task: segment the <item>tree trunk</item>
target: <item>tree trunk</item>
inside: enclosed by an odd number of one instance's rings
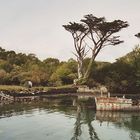
[[[84,79],[88,79],[90,75],[92,66],[94,61],[94,56],[91,57],[93,58],[91,58],[86,71],[84,75]]]
[[[83,77],[83,60],[80,58],[78,58],[78,79],[84,78]]]

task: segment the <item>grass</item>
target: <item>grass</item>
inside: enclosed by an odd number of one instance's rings
[[[43,87],[45,91],[48,90],[53,89],[57,89],[70,88],[73,86],[71,85],[62,85],[64,86],[52,87]]]
[[[57,87],[43,87],[45,86],[34,87],[30,88],[30,89],[23,86],[9,85],[0,85],[0,91],[14,91],[18,92],[23,91],[29,91],[27,90],[34,91],[38,90],[41,91],[47,91],[53,89],[57,89],[70,88],[73,86],[71,85],[65,85]]]
[[[0,85],[0,90],[4,90],[13,91],[17,91],[26,90],[28,89],[22,86],[8,85]]]

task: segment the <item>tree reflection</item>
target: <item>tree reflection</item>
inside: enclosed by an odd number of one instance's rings
[[[92,121],[93,121],[95,116],[93,116],[93,111],[91,115],[91,111],[85,108],[80,105],[77,105],[77,108],[76,121],[74,125],[75,125],[74,129],[74,133],[72,138],[70,139],[73,140],[79,140],[79,139],[82,134],[82,128],[81,128],[83,124],[87,124],[88,128],[89,136],[90,140],[100,140],[93,126],[92,125]]]
[[[85,113],[86,115],[86,119],[89,131],[89,135],[91,140],[100,140],[93,126],[92,127],[92,122],[93,120],[90,116],[89,110]]]
[[[136,135],[136,133],[134,132],[130,132],[130,136],[131,140],[140,140],[140,136]]]
[[[131,140],[140,140],[140,126],[139,128],[140,120],[140,114],[137,112],[112,112],[108,111],[110,112],[104,111],[97,111],[96,114],[96,119],[100,121],[101,122],[108,122],[109,125],[109,122],[113,124],[116,127],[120,129],[122,128],[129,131],[129,136]]]
[[[38,109],[38,111],[42,110],[46,112],[46,114],[56,112],[58,112],[62,114],[65,114],[66,119],[69,119],[74,117],[75,119],[72,136],[69,138],[72,140],[80,140],[81,138],[85,139],[94,140],[98,140],[102,139],[103,136],[109,137],[107,133],[102,134],[102,131],[110,132],[109,127],[107,126],[112,125],[110,126],[114,128],[114,133],[109,135],[115,139],[114,134],[116,131],[116,135],[120,132],[120,136],[124,136],[126,135],[126,138],[129,134],[129,140],[140,140],[140,113],[138,112],[114,112],[108,111],[110,112],[104,111],[98,111],[95,113],[94,109],[90,109],[82,102],[78,102],[74,101],[74,106],[53,106],[52,100],[50,100],[51,103],[46,102],[42,102],[22,103],[4,104],[0,106],[0,120],[4,117],[10,117],[14,115],[15,116],[25,114],[33,114],[31,113],[35,111],[34,109]],[[100,122],[102,122],[102,126],[100,126]],[[57,102],[57,104],[60,103],[62,104],[62,102]],[[123,131],[127,132],[126,134],[122,133],[125,132]],[[119,130],[124,130],[121,132],[122,131],[119,132]],[[75,111],[75,107],[76,105],[76,109]],[[106,122],[108,123],[103,123]],[[74,124],[69,124],[72,125]]]
[[[81,106],[79,105],[77,105],[77,112],[76,117],[76,121],[74,125],[75,125],[74,130],[74,134],[72,138],[70,139],[73,140],[78,140],[78,137],[82,134],[81,125]]]

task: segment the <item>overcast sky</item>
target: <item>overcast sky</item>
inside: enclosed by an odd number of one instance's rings
[[[140,42],[134,35],[140,31],[140,0],[0,0],[0,45],[7,50],[13,50],[17,52],[27,53],[25,54],[33,53],[42,60],[49,57],[53,57],[58,58],[61,60],[67,60],[72,57],[74,58],[72,51],[74,51],[73,40],[70,33],[69,33],[63,29],[62,25],[66,24],[70,21],[79,21],[84,15],[88,14],[92,14],[96,16],[104,16],[109,22],[115,19],[119,19],[127,21],[131,25],[127,28],[122,30],[119,34],[125,42],[118,46],[111,47],[107,47],[102,50],[100,54],[97,58],[97,60],[108,61],[113,62],[117,58],[131,51],[134,47],[134,46]]]

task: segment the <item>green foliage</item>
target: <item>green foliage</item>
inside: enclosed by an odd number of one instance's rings
[[[73,59],[69,59],[68,62],[60,62],[58,59],[54,58],[48,58],[43,61],[41,61],[33,54],[25,55],[27,54],[18,53],[18,54],[13,51],[7,51],[4,49],[0,47],[0,84],[7,85],[24,85],[28,80],[32,81],[34,87],[35,86],[47,86],[51,85],[52,86],[56,86],[66,84],[71,84],[73,83],[73,79],[75,79],[77,75],[77,62]]]
[[[125,56],[118,59],[115,63],[111,64],[106,63],[104,66],[100,67],[98,67],[99,64],[96,65],[96,69],[95,67],[93,74],[92,72],[92,78],[97,82],[106,85],[111,92],[121,93],[139,93],[140,91],[140,49],[138,45],[137,47],[135,47],[133,51],[129,53]]]
[[[17,54],[13,51],[7,51],[4,49],[0,48],[0,84],[17,85],[23,85],[27,80],[31,80],[32,81],[34,85],[47,85],[48,79],[48,75],[46,67],[47,66],[42,62],[33,54],[26,55],[21,53]]]
[[[60,62],[58,59],[54,58],[48,58],[43,61],[41,61],[36,57],[33,54],[27,55],[21,53],[17,54],[12,51],[6,51],[0,47],[0,85],[24,85],[27,81],[31,80],[33,84],[33,88],[35,86],[61,86],[66,85],[73,84],[73,81],[78,78],[77,73],[77,63],[74,59],[70,59],[66,62]],[[110,92],[121,93],[125,94],[126,93],[139,93],[140,91],[140,47],[137,45],[132,52],[129,53],[123,57],[119,58],[116,62],[112,63],[104,62],[97,62],[95,61],[92,65],[91,73],[89,79],[86,79],[82,78],[77,81],[77,83],[85,85],[85,84],[89,86],[90,87],[97,87],[101,84],[107,86]],[[90,60],[90,58],[86,58],[83,63],[84,67],[84,73],[86,69]],[[2,56],[3,52],[7,56]],[[9,58],[11,58],[12,57],[11,61]]]
[[[49,76],[49,79],[50,77],[56,70],[60,64],[59,60],[55,58],[48,58],[44,60],[43,63],[44,64],[46,69]]]
[[[72,60],[70,60],[66,63],[64,63],[57,68],[57,69],[52,75],[50,79],[51,82],[56,84],[57,85],[61,85],[65,84],[63,85],[68,84],[72,84],[74,79],[76,79],[77,73],[77,65],[76,61]]]

